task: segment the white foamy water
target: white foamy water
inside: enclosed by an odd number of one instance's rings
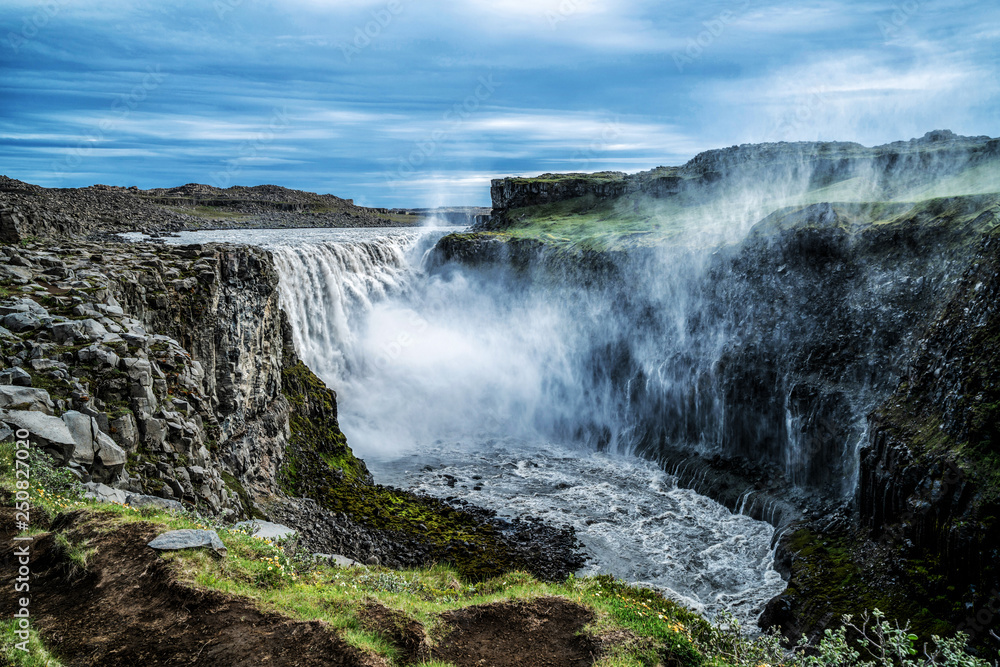
[[[528,513],[558,525],[573,525],[591,558],[584,573],[601,572],[653,587],[709,615],[726,608],[751,625],[767,600],[783,591],[784,584],[773,568],[772,525],[737,514],[692,490],[676,488],[675,479],[647,461],[621,454],[600,453],[581,443],[551,441],[546,435],[602,409],[613,419],[617,404],[583,387],[581,356],[590,354],[591,333],[598,327],[620,331],[630,323],[617,321],[600,295],[583,296],[569,307],[544,288],[526,290],[505,283],[503,277],[456,268],[427,272],[423,260],[426,253],[448,229],[289,230],[185,233],[170,242],[228,241],[261,245],[273,251],[280,274],[281,301],[291,321],[296,347],[303,360],[337,393],[341,426],[355,452],[367,461],[377,481],[464,500],[508,515]]]
[[[413,454],[397,458],[369,458],[367,462],[379,480],[439,497],[458,497],[508,516],[531,514],[555,525],[572,524],[591,559],[583,574],[611,573],[623,579],[654,588],[708,616],[726,608],[751,627],[768,599],[781,593],[785,584],[772,566],[771,525],[731,512],[709,498],[676,486],[676,480],[652,463],[632,457],[577,450],[548,443],[490,439],[472,444],[466,442],[430,445]]]

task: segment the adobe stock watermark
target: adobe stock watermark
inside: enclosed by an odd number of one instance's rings
[[[546,11],[545,15],[551,29],[556,30],[559,24],[563,23],[578,12],[589,0],[562,0],[555,11],[551,10]]]
[[[397,157],[395,166],[384,172],[383,176],[391,189],[395,189],[398,182],[414,175],[420,167],[436,154],[441,144],[449,139],[495,92],[502,84],[494,81],[493,74],[478,78],[478,84],[473,93],[451,107],[441,116],[444,126],[434,130],[423,140],[415,142],[411,151],[405,156]]]
[[[804,126],[815,119],[819,110],[830,103],[832,99],[825,87],[820,87],[819,89],[811,92],[799,101],[792,110],[788,112],[779,120],[770,134],[777,140],[785,141],[789,140]]]
[[[906,0],[892,5],[892,12],[888,19],[881,18],[877,21],[877,25],[882,35],[884,41],[888,41],[898,36],[903,28],[922,8],[925,0]]]
[[[619,117],[615,117],[614,119],[606,122],[603,126],[599,136],[592,141],[587,146],[576,151],[571,158],[572,163],[579,166],[580,170],[585,170],[589,168],[592,161],[599,157],[599,155],[609,148],[610,145],[624,134]]]
[[[384,369],[397,360],[403,352],[414,344],[416,338],[430,327],[430,323],[426,319],[414,312],[409,319],[408,328],[399,332],[392,340],[387,343],[383,344],[374,362],[377,369]]]
[[[215,11],[219,20],[225,20],[226,15],[234,11],[243,5],[244,0],[215,0],[213,3],[213,8]]]
[[[9,31],[6,36],[8,44],[17,54],[23,46],[33,40],[64,8],[68,4],[68,0],[59,0],[42,3],[32,15],[22,17],[20,31]]]
[[[14,543],[12,552],[17,568],[13,589],[15,597],[15,606],[14,619],[16,623],[14,633],[20,641],[14,644],[15,649],[27,653],[29,649],[30,632],[31,628],[30,597],[31,572],[30,565],[33,536],[16,534],[12,539]],[[31,472],[29,462],[30,434],[27,430],[21,429],[15,432],[15,476],[16,480],[15,503],[15,528],[18,533],[26,532],[30,525],[30,490]]]
[[[363,25],[355,27],[353,38],[350,43],[341,43],[337,45],[341,50],[346,63],[350,64],[353,59],[374,43],[383,33],[405,9],[401,0],[389,0],[383,8],[371,12],[372,19]]]
[[[689,38],[683,52],[675,52],[672,57],[678,72],[683,73],[686,67],[694,64],[701,59],[706,51],[725,33],[729,26],[740,18],[742,12],[745,12],[753,0],[741,0],[731,9],[725,10],[717,14],[707,21],[702,22],[703,29],[694,38]]]
[[[266,129],[257,133],[251,138],[241,143],[237,151],[237,157],[225,161],[226,166],[225,170],[211,173],[212,185],[223,189],[229,187],[233,181],[243,170],[243,161],[257,157],[263,149],[274,141],[279,131],[289,128],[290,123],[286,107],[280,109],[274,109]]]
[[[107,133],[129,117],[133,111],[141,105],[163,82],[168,75],[161,71],[160,65],[147,67],[143,79],[128,92],[117,95],[112,102],[110,108],[111,114],[99,120],[96,130],[85,133],[63,158],[52,163],[51,170],[60,175],[78,167],[84,159],[92,155],[96,145],[105,139]]]
[[[1000,590],[994,587],[991,591],[991,596],[983,607],[970,615],[957,626],[956,630],[965,633],[973,640],[986,631],[1000,646],[1000,637],[993,627],[1000,618]]]

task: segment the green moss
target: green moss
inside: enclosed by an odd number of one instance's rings
[[[534,177],[516,177],[505,179],[509,183],[516,185],[527,185],[541,183],[564,183],[568,182],[592,184],[602,184],[626,181],[626,176],[624,172],[605,171],[607,172],[581,173],[547,173]]]
[[[72,391],[71,387],[67,381],[51,377],[42,373],[38,373],[29,371],[31,375],[32,387],[46,390],[53,400],[63,399],[68,400]]]
[[[864,534],[841,536],[818,533],[806,528],[801,528],[792,534],[787,543],[788,548],[795,553],[789,587],[784,595],[800,602],[802,607],[796,610],[796,624],[803,629],[834,625],[843,616],[849,614],[857,618],[867,611],[874,609],[884,610],[889,618],[910,623],[912,632],[920,637],[921,641],[929,641],[932,635],[944,636],[954,632],[954,626],[943,618],[956,616],[955,603],[939,595],[942,575],[936,555],[908,553],[905,558],[886,558],[884,554],[872,554],[870,545],[864,549]],[[890,562],[906,562],[906,571],[891,571]]]
[[[305,456],[311,456],[310,463],[315,465],[320,462],[327,467],[332,475],[341,477],[346,483],[350,484],[368,477],[367,469],[361,461],[354,456],[336,420],[336,395],[324,385],[322,381],[302,363],[283,369],[283,392],[291,406],[290,424],[291,430],[290,448],[286,462],[285,474],[286,482],[293,486],[298,486],[299,459]]]
[[[418,495],[397,489],[373,484],[364,463],[353,455],[336,421],[336,396],[300,361],[283,371],[283,391],[291,406],[289,447],[279,480],[284,491],[292,495],[312,498],[329,511],[345,514],[361,524],[379,529],[395,531],[430,547],[432,559],[452,563],[463,575],[475,580],[496,576],[510,569],[532,570],[532,564],[512,555],[491,525],[482,523],[471,514],[458,510],[438,499]]]

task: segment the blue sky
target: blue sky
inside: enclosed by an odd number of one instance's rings
[[[492,0],[483,2],[430,0],[208,0],[167,3],[3,0],[0,17],[0,173],[50,187],[73,187],[99,183],[153,187],[199,182],[221,186],[269,183],[344,196],[372,206],[488,205],[490,177],[557,171],[636,170],[681,163],[703,150],[747,142],[791,140],[855,140],[869,145],[910,138],[943,127],[964,134],[1000,136],[1000,5],[993,0],[805,1]]]

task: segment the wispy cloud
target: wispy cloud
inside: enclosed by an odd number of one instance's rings
[[[29,0],[9,0],[2,11],[6,34],[0,34],[0,159],[7,174],[48,185],[85,185],[95,181],[145,187],[208,180],[221,169],[232,168],[240,183],[270,182],[339,194],[372,204],[487,203],[490,176],[563,170],[638,169],[684,161],[701,150],[747,141],[786,139],[846,139],[872,143],[907,138],[941,127],[972,134],[1000,134],[996,111],[1000,104],[999,6],[987,0],[958,0],[947,5],[920,0],[900,16],[898,3],[851,0],[709,0],[665,4],[654,0],[500,0],[464,3],[400,0],[363,50],[347,62],[341,47],[389,10],[389,0],[224,0],[226,12],[192,0],[153,6],[133,0],[87,3],[82,0],[53,0],[48,11]],[[152,66],[168,76],[126,116],[109,123],[115,101],[128,95]],[[458,123],[446,113],[474,93],[481,77],[491,77],[498,86]],[[392,168],[430,138],[435,144],[402,179]],[[52,170],[53,160],[79,150],[82,141],[88,156],[70,170]],[[265,142],[260,141],[276,108],[288,117],[287,125]],[[695,44],[697,57],[680,70],[672,57]]]

